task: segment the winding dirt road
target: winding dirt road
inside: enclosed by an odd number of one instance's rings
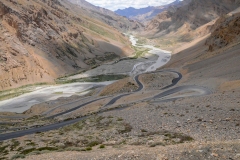
[[[99,97],[76,106],[68,110],[54,115],[48,116],[53,111],[58,108],[64,106],[61,105],[50,110],[41,115],[46,118],[51,119],[57,117],[73,112],[85,106],[98,101],[109,98],[114,97],[110,101],[103,106],[97,113],[101,113],[109,111],[108,108],[115,104],[115,102],[122,98],[139,92],[144,89],[144,85],[139,80],[139,76],[145,72],[152,73],[173,73],[178,75],[178,77],[173,79],[170,85],[166,86],[159,90],[159,94],[140,101],[150,101],[154,103],[181,98],[185,97],[205,95],[212,92],[207,89],[202,87],[196,86],[181,86],[173,88],[182,78],[182,74],[176,71],[172,70],[162,70],[154,71],[158,68],[164,65],[170,60],[171,56],[169,52],[150,46],[145,45],[143,47],[152,49],[151,53],[159,56],[158,60],[154,63],[150,62],[140,63],[136,65],[133,69],[135,74],[134,79],[138,85],[138,89],[130,93],[121,94],[115,97],[111,96]],[[0,134],[0,141],[6,140],[40,132],[43,132],[60,128],[77,122],[89,117],[88,115],[82,117],[61,122],[44,126],[31,128],[29,129],[8,133],[4,134]],[[135,47],[136,44],[136,40],[132,35],[130,39]],[[64,105],[71,105],[82,100],[79,100],[74,102],[70,102]],[[184,94],[180,93],[180,97],[177,93],[184,92],[185,90],[192,93]],[[144,63],[150,63],[147,68],[142,69],[141,66],[147,65]],[[118,109],[119,108],[114,108],[110,110]],[[7,131],[12,131],[12,129]]]
[[[166,72],[177,73],[179,77],[172,80],[172,84],[161,89],[161,90],[166,90],[152,97],[145,100],[150,100],[150,99],[154,102],[158,102],[161,101],[160,99],[173,94],[186,90],[198,90],[200,94],[194,94],[191,96],[196,96],[209,94],[212,92],[207,89],[202,87],[196,86],[182,86],[173,88],[169,90],[167,90],[166,89],[170,88],[174,86],[180,81],[182,77],[181,73],[175,71],[169,70],[167,70],[163,71],[156,71],[152,73],[162,72]],[[82,120],[88,117],[89,115],[79,118],[70,120],[57,123],[49,125],[23,130],[10,133],[2,134],[0,136],[0,141],[11,139],[23,136],[40,132],[45,132],[50,130],[54,130],[77,122]],[[127,96],[135,93],[141,91],[144,87],[144,86],[139,80],[139,76],[141,75],[137,75],[134,79],[135,79],[138,85],[138,89],[135,91],[131,93],[126,94],[122,94],[110,100],[105,106],[113,105],[117,100],[125,96]],[[107,96],[109,97],[104,97],[98,98],[82,104],[78,106],[64,112],[53,115],[46,118],[54,118],[74,111],[80,108],[97,101],[100,100],[111,97],[112,96]],[[107,112],[107,110],[103,110],[99,113],[106,112]],[[174,100],[178,97],[173,97]]]

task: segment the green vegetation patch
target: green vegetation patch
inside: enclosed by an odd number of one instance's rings
[[[55,147],[42,147],[40,148],[32,148],[26,149],[20,152],[21,155],[26,155],[33,152],[38,151],[55,151],[59,149]]]
[[[35,84],[31,84],[22,86],[18,88],[12,89],[1,91],[0,92],[0,101],[4,100],[9,99],[20,96],[20,95],[31,92],[33,91],[35,87],[46,85],[49,83],[37,83]]]
[[[154,147],[160,145],[162,146],[169,145],[177,144],[186,142],[190,142],[194,140],[193,138],[187,135],[181,133],[177,133],[164,130],[164,131],[147,132],[146,130],[141,130],[142,134],[138,136],[142,139],[148,138],[148,140],[154,140],[157,138],[153,138],[159,136],[163,138],[163,140],[159,141],[154,141],[148,145],[150,146],[148,147]]]
[[[63,94],[63,92],[55,92],[52,94],[57,94],[60,95],[58,94]]]
[[[102,144],[98,147],[101,149],[105,148],[105,145]]]
[[[14,139],[12,141],[12,145],[10,147],[11,152],[12,151],[17,148],[20,144],[20,142]]]
[[[4,156],[8,154],[10,152],[6,149],[10,146],[8,145],[3,145],[5,146],[1,146],[0,149],[0,156]]]
[[[91,151],[92,149],[92,147],[88,147],[87,146],[86,151]]]
[[[132,58],[136,59],[139,58],[143,56],[150,51],[150,49],[146,49],[135,47],[134,48],[135,52],[135,56]]]
[[[90,147],[93,147],[98,145],[102,142],[97,141],[93,141],[91,142],[86,146]]]
[[[61,79],[57,79],[56,82],[58,84],[65,84],[69,83],[82,82],[99,82],[110,81],[122,79],[128,77],[127,75],[100,75],[96,76],[82,78],[69,80]]]
[[[90,29],[88,30],[93,32],[91,33],[95,33],[97,35],[104,35],[102,36],[107,37],[114,40],[117,40],[116,36],[113,32],[109,32],[109,30],[108,29],[103,27],[101,23],[99,26],[98,22],[95,21],[95,22],[91,20],[92,21],[87,21],[87,23],[81,23],[79,24],[87,29]]]
[[[22,153],[19,154],[23,155],[26,155],[36,150],[36,148],[28,148],[30,149],[26,149],[20,152]]]
[[[40,147],[42,148],[38,148],[37,151],[42,151],[46,150],[51,151],[55,151],[59,149],[55,147]]]
[[[105,52],[103,56],[96,56],[96,59],[103,62],[106,61],[113,60],[117,58],[119,58],[121,57],[113,52]]]

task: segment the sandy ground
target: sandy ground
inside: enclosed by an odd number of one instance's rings
[[[109,82],[91,83],[77,83],[55,86],[43,88],[27,94],[22,95],[18,97],[0,102],[0,112],[12,112],[21,113],[27,110],[33,106],[33,105],[37,104],[56,99],[60,97],[69,97],[76,94],[81,95],[85,93],[85,94],[88,92],[83,92],[99,85],[101,86],[103,85],[107,85],[112,83],[115,81],[107,81]]]

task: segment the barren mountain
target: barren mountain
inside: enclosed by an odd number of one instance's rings
[[[2,0],[0,3],[0,84],[0,90],[20,86],[26,84],[41,82],[51,82],[56,78],[65,74],[70,74],[83,69],[91,67],[107,60],[132,53],[132,49],[130,47],[130,43],[126,37],[112,27],[88,15],[88,10],[79,7],[65,0],[15,0],[17,1]]]
[[[204,159],[223,160],[238,160],[240,156],[240,55],[240,0],[193,0],[190,4],[175,10],[163,12],[155,19],[157,24],[147,27],[151,28],[146,34],[154,39],[148,40],[140,37],[135,46],[137,50],[140,43],[144,40],[157,43],[163,46],[162,38],[169,44],[173,39],[176,43],[187,42],[183,46],[175,48],[173,54],[167,53],[158,57],[161,62],[167,62],[162,68],[117,81],[107,86],[94,87],[88,94],[73,95],[69,97],[63,97],[36,105],[20,114],[5,112],[0,112],[0,159],[27,159],[32,160],[55,159],[62,160],[95,159],[100,160],[111,159],[124,160],[128,159],[135,160],[177,160],[200,160]],[[73,5],[69,1],[45,0],[1,0],[0,5],[0,77],[2,88],[21,84],[47,80],[51,80],[61,74],[73,72],[131,52],[127,38],[113,28],[98,20],[88,17],[88,13],[94,17],[91,10]],[[115,75],[117,70],[126,73],[127,67],[134,71],[136,68],[147,71],[146,68],[154,68],[146,64],[155,62],[156,56],[148,56],[136,59],[128,57],[101,66],[91,73],[108,71],[110,67]],[[10,100],[22,104],[18,105],[14,104],[3,109],[24,107],[29,102],[35,100],[33,96],[20,102],[15,99]],[[153,48],[152,52],[163,52]],[[91,70],[83,74],[90,76]],[[156,32],[156,36],[150,35]]]
[[[139,23],[139,22],[134,20],[130,20],[127,18],[116,14],[112,11],[99,7],[93,5],[84,0],[68,0],[71,2],[78,5],[79,6],[86,11],[83,13],[86,14],[88,16],[93,17],[111,26],[112,26],[120,31],[124,32],[131,31],[138,31],[143,30],[144,27],[143,24]]]
[[[195,38],[200,37],[209,33],[211,26],[214,22],[210,22],[221,16],[228,13],[240,6],[240,0],[234,0],[231,1],[227,0],[215,0],[211,1],[205,0],[192,0],[190,3],[184,6],[180,7],[175,10],[171,10],[165,11],[156,16],[145,28],[143,35],[153,38],[157,38],[160,43],[164,44],[173,45],[179,42],[189,42]]]
[[[240,48],[239,38],[240,30],[240,7],[234,11],[226,15],[221,16],[212,26],[209,30],[210,30],[210,34],[202,38],[195,40],[179,49],[173,57],[170,62],[166,67],[173,68],[181,68],[182,72],[186,74],[188,78],[188,83],[200,83],[204,85],[212,88],[217,87],[219,92],[224,91],[239,89],[240,85],[240,71],[239,64],[240,58],[239,54]]]
[[[165,7],[164,6],[160,7],[148,6],[148,7],[136,9],[136,8],[131,7],[123,9],[119,9],[114,12],[120,15],[125,16],[129,18],[133,18],[139,15],[141,15],[146,14],[153,11],[154,10],[163,9],[165,9]],[[160,14],[161,10],[159,12]]]
[[[164,11],[171,10],[176,10],[176,8],[177,8],[184,5],[189,2],[189,0],[187,1],[182,2],[182,1],[177,0],[169,4],[161,6],[155,6],[157,7],[151,6],[144,8],[142,8],[138,9],[131,7],[124,9],[120,9],[114,12],[120,15],[125,16],[131,19],[140,21],[140,22],[144,23],[144,24],[148,22],[154,17],[158,14],[159,14]]]

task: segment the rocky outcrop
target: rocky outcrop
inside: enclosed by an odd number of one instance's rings
[[[116,55],[112,57],[120,56],[131,53],[130,43],[125,36],[113,28],[102,22],[83,14],[86,11],[65,0],[61,1],[53,0],[21,0],[23,1],[2,0],[0,3],[0,90],[16,87],[27,84],[42,82],[51,82],[56,78],[63,75],[73,73],[82,69],[88,68],[92,66],[84,62],[94,60],[97,56],[96,64],[103,62],[105,54],[110,52]]]
[[[207,39],[206,44],[209,48],[209,51],[213,51],[224,47],[230,45],[239,44],[240,40],[240,12],[236,13],[230,14],[220,17],[213,26],[211,30],[212,30],[211,36]]]

